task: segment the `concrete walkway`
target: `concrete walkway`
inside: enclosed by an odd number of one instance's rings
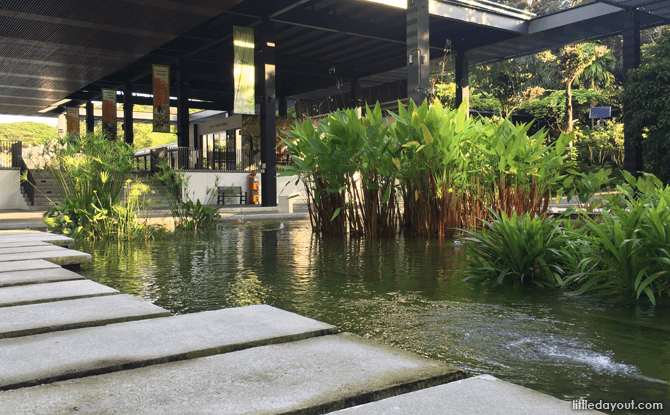
[[[347,333],[339,333],[337,327],[266,305],[259,305],[174,316],[162,308],[85,279],[44,259],[6,260],[10,254],[41,257],[48,252],[61,257],[70,250],[45,246],[41,240],[58,236],[30,232],[23,234],[4,234],[18,245],[0,256],[0,414],[64,414],[69,413],[102,414],[319,414],[346,409],[353,414],[431,414],[435,413],[484,414],[568,414],[570,403],[501,381],[480,377],[464,380],[466,374],[461,369]],[[0,245],[9,244],[0,233]],[[54,238],[57,243],[67,243],[65,239]]]

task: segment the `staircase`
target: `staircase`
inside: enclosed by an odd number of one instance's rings
[[[41,170],[31,170],[36,184],[34,205],[31,206],[27,195],[21,190],[27,205],[27,211],[46,211],[63,201],[63,192],[58,182],[47,171]],[[147,203],[145,209],[167,209],[167,190],[163,184],[145,177],[137,177],[134,175],[130,177],[133,181],[133,186],[144,185],[148,185],[148,190],[143,193],[139,198]],[[126,192],[122,189],[121,200],[125,201]],[[137,183],[139,179],[142,183]]]

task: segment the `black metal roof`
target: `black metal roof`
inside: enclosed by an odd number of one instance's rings
[[[277,96],[307,100],[323,98],[350,88],[339,84],[357,77],[365,88],[406,78],[406,9],[364,0],[58,0],[0,0],[0,113],[31,114],[50,108],[59,113],[63,99],[84,100],[99,93],[100,88],[121,88],[127,82],[133,83],[135,92],[151,94],[151,64],[174,64],[180,60],[187,63],[190,71],[190,94],[192,98],[212,102],[201,107],[228,109],[232,108],[233,78],[232,26],[256,27],[264,14],[275,22]],[[466,51],[471,63],[487,62],[530,53],[576,41],[619,34],[623,26],[623,7],[594,2],[579,9],[540,17],[482,0],[430,0],[431,57],[441,57],[448,38],[454,51]],[[642,12],[641,27],[647,27],[666,23],[663,16]],[[652,2],[659,0],[627,0]]]

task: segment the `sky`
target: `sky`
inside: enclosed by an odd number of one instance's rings
[[[0,124],[8,123],[21,122],[26,122],[30,121],[40,123],[45,123],[51,125],[58,126],[58,117],[40,117],[32,116],[10,115],[6,115],[0,114]]]

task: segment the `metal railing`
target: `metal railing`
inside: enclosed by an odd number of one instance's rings
[[[0,140],[0,169],[7,170],[21,169],[22,155],[22,142],[15,140]]]
[[[136,171],[158,172],[158,163],[165,158],[171,168],[181,168],[185,171],[247,172],[261,172],[261,158],[260,151],[256,149],[252,150],[246,149],[234,151],[219,150],[203,152],[196,148],[184,147],[152,149],[148,152],[138,152],[134,155]],[[277,166],[287,165],[291,162],[288,154],[277,154]]]

